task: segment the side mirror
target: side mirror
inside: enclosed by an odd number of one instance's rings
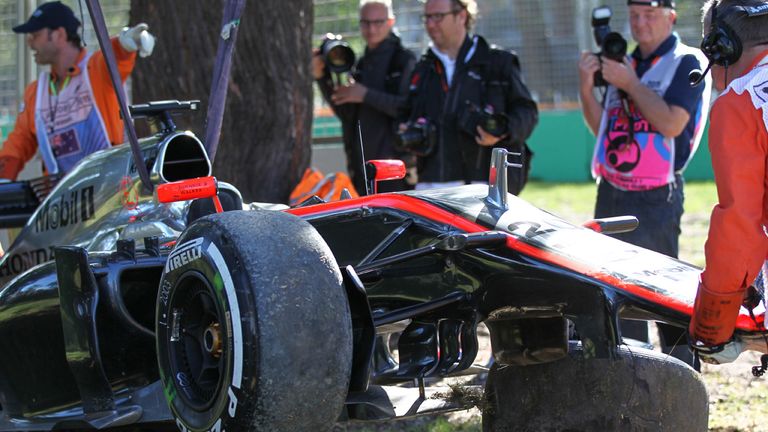
[[[633,216],[620,216],[616,217],[595,219],[585,222],[582,226],[590,229],[596,232],[604,234],[615,234],[629,232],[634,230],[638,227],[639,223],[638,219]]]
[[[190,200],[204,198],[212,198],[216,211],[219,213],[224,212],[218,196],[218,184],[215,177],[209,176],[167,183],[157,186],[156,190],[158,202],[166,203]]]
[[[381,181],[404,179],[406,172],[405,163],[401,160],[391,159],[386,160],[373,160],[369,161],[365,164],[366,176],[368,183],[368,190],[374,194],[377,193],[377,183]]]

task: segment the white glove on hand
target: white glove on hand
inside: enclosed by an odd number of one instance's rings
[[[697,349],[696,345],[692,348],[697,351],[701,361],[705,363],[718,365],[719,364],[730,363],[736,360],[739,355],[746,349],[746,345],[742,340],[735,336],[732,340],[714,350],[707,348]]]
[[[139,56],[143,58],[151,55],[155,44],[155,37],[147,31],[148,25],[144,23],[141,23],[133,27],[124,27],[119,36],[119,41],[121,45],[126,51],[131,52],[139,51]]]

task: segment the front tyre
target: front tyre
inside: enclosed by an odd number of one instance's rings
[[[585,359],[580,345],[572,343],[568,356],[558,361],[521,367],[493,365],[486,382],[486,405],[483,410],[483,432],[574,431],[706,431],[708,422],[708,398],[706,389],[698,373],[676,358],[645,349],[623,346],[619,347],[617,359]]]
[[[156,310],[157,351],[160,373],[166,398],[180,430],[226,430],[231,432],[250,430],[288,431],[329,429],[341,413],[348,388],[352,351],[352,328],[349,310],[340,272],[328,247],[310,224],[290,214],[275,212],[238,212],[211,215],[196,221],[180,236],[163,272]]]

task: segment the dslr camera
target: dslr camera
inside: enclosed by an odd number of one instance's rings
[[[355,63],[355,54],[347,42],[343,40],[342,36],[337,34],[327,33],[319,48],[320,54],[326,66],[330,72],[338,74],[350,72]]]
[[[426,118],[422,117],[406,124],[406,129],[397,133],[394,145],[396,151],[411,153],[416,156],[422,157],[429,156],[435,148],[437,136],[436,131],[436,126]]]
[[[593,33],[596,44],[600,47],[600,51],[596,54],[601,61],[604,56],[618,62],[622,62],[627,53],[627,41],[617,32],[612,31],[610,27],[609,22],[612,16],[612,12],[609,6],[600,6],[592,10],[592,21]],[[594,82],[596,87],[609,85],[603,78],[601,70],[595,71]]]
[[[492,105],[486,105],[483,109],[469,101],[466,101],[465,109],[459,114],[458,123],[460,129],[472,136],[477,136],[477,127],[479,126],[488,133],[496,137],[501,137],[508,133],[509,121],[505,113],[495,113]]]

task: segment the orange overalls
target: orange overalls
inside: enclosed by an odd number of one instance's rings
[[[709,142],[719,201],[712,212],[708,238],[705,245],[706,268],[702,274],[689,330],[694,339],[711,346],[724,344],[731,338],[746,290],[752,284],[768,255],[768,236],[765,229],[768,224],[768,106],[768,49],[760,54],[744,75],[731,82],[727,90],[715,101],[710,118]]]
[[[17,117],[14,128],[0,150],[0,178],[15,179],[23,167],[34,155],[38,149],[38,144],[35,123],[36,96],[38,81],[36,80],[27,86],[24,93],[23,104]],[[96,105],[103,120],[107,133],[109,142],[114,146],[123,142],[123,123],[120,117],[119,108],[102,52],[97,50],[90,58],[87,67]],[[117,59],[118,70],[123,83],[127,78],[135,66],[136,52],[127,52],[120,44],[116,37],[111,40],[113,50]],[[74,76],[79,75],[82,71],[77,66],[87,53],[83,48],[77,60],[69,75]]]

